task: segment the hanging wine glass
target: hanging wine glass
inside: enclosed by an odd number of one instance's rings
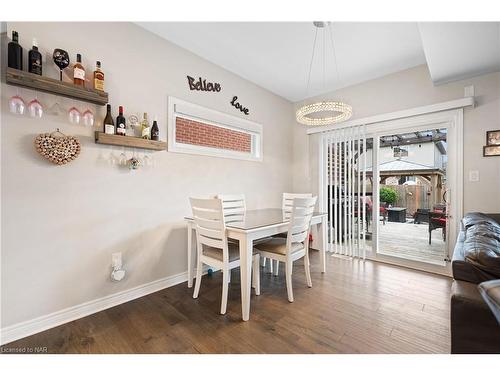
[[[23,98],[16,94],[9,99],[9,106],[10,112],[15,113],[13,114],[23,115],[26,108],[25,102],[24,102]]]
[[[89,109],[88,109],[86,110],[85,110],[82,116],[83,118],[83,122],[85,126],[93,127],[94,125],[94,116],[93,112]]]
[[[80,123],[80,119],[81,115],[80,111],[75,107],[73,105],[68,111],[68,118],[70,122],[71,123],[77,125]]]
[[[63,113],[65,112],[59,102],[59,97],[57,97],[56,101],[47,111],[47,113],[51,115],[58,116]]]
[[[41,118],[43,114],[43,107],[41,103],[39,102],[37,98],[34,98],[28,105],[28,110],[31,117],[37,118]]]
[[[62,75],[63,69],[69,66],[70,61],[69,56],[67,51],[60,49],[55,49],[53,53],[53,59],[55,64],[59,67],[60,71],[60,81],[62,81]]]
[[[123,167],[127,166],[127,159],[124,148],[122,148],[122,151],[119,158],[119,165]]]

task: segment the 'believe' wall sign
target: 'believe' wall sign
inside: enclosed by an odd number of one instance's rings
[[[246,115],[249,115],[249,109],[245,107],[244,107],[238,102],[237,101],[238,97],[236,96],[235,95],[230,103],[233,106],[238,109]]]
[[[190,90],[203,91],[216,92],[220,92],[221,90],[221,85],[218,83],[206,82],[206,80],[199,77],[198,80],[190,76],[187,76],[189,86]]]

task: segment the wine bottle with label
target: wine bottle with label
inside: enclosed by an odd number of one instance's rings
[[[81,63],[81,55],[77,53],[77,61],[74,66],[73,77],[74,75],[74,84],[77,85],[81,86],[85,86],[85,70],[82,64]]]
[[[144,117],[142,122],[141,123],[141,137],[144,139],[150,139],[150,127],[149,125],[147,113],[144,113]]]
[[[155,116],[151,130],[151,140],[159,141],[159,129],[157,123],[157,119]]]
[[[123,106],[119,106],[119,114],[116,119],[116,134],[118,135],[125,136],[126,134],[126,120],[124,116],[123,115]]]
[[[38,47],[36,39],[34,37],[33,41],[32,48],[29,52],[28,59],[28,70],[31,74],[32,73],[39,75],[42,75],[42,56],[40,52],[38,51]]]
[[[8,67],[20,70],[24,69],[23,68],[23,50],[21,46],[18,41],[19,40],[18,31],[12,31],[12,41],[8,43]]]
[[[104,126],[104,133],[113,135],[114,133],[115,135],[115,128],[113,120],[111,113],[111,105],[107,104],[107,112],[103,122]]]
[[[102,91],[104,91],[104,74],[101,69],[101,62],[97,60],[96,65],[96,69],[94,72],[94,89]]]

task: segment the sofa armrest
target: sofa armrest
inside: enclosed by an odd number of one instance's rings
[[[498,280],[493,280],[481,283],[478,287],[481,295],[496,318],[500,325],[500,279],[496,279]]]

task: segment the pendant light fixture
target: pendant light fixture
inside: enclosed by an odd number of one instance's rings
[[[352,107],[345,103],[338,101],[322,101],[305,105],[298,109],[296,113],[296,118],[299,123],[310,126],[317,126],[328,125],[348,120],[352,115]],[[331,41],[335,66],[336,70],[337,80],[339,80],[338,68],[337,65],[332,33],[330,22],[321,22],[317,21],[313,23],[316,29],[314,38],[312,55],[308,74],[307,89],[309,91],[310,80],[315,53],[318,30],[322,28],[323,38],[323,89],[326,89],[325,72],[325,54],[326,50],[325,45],[327,34],[329,35]]]

